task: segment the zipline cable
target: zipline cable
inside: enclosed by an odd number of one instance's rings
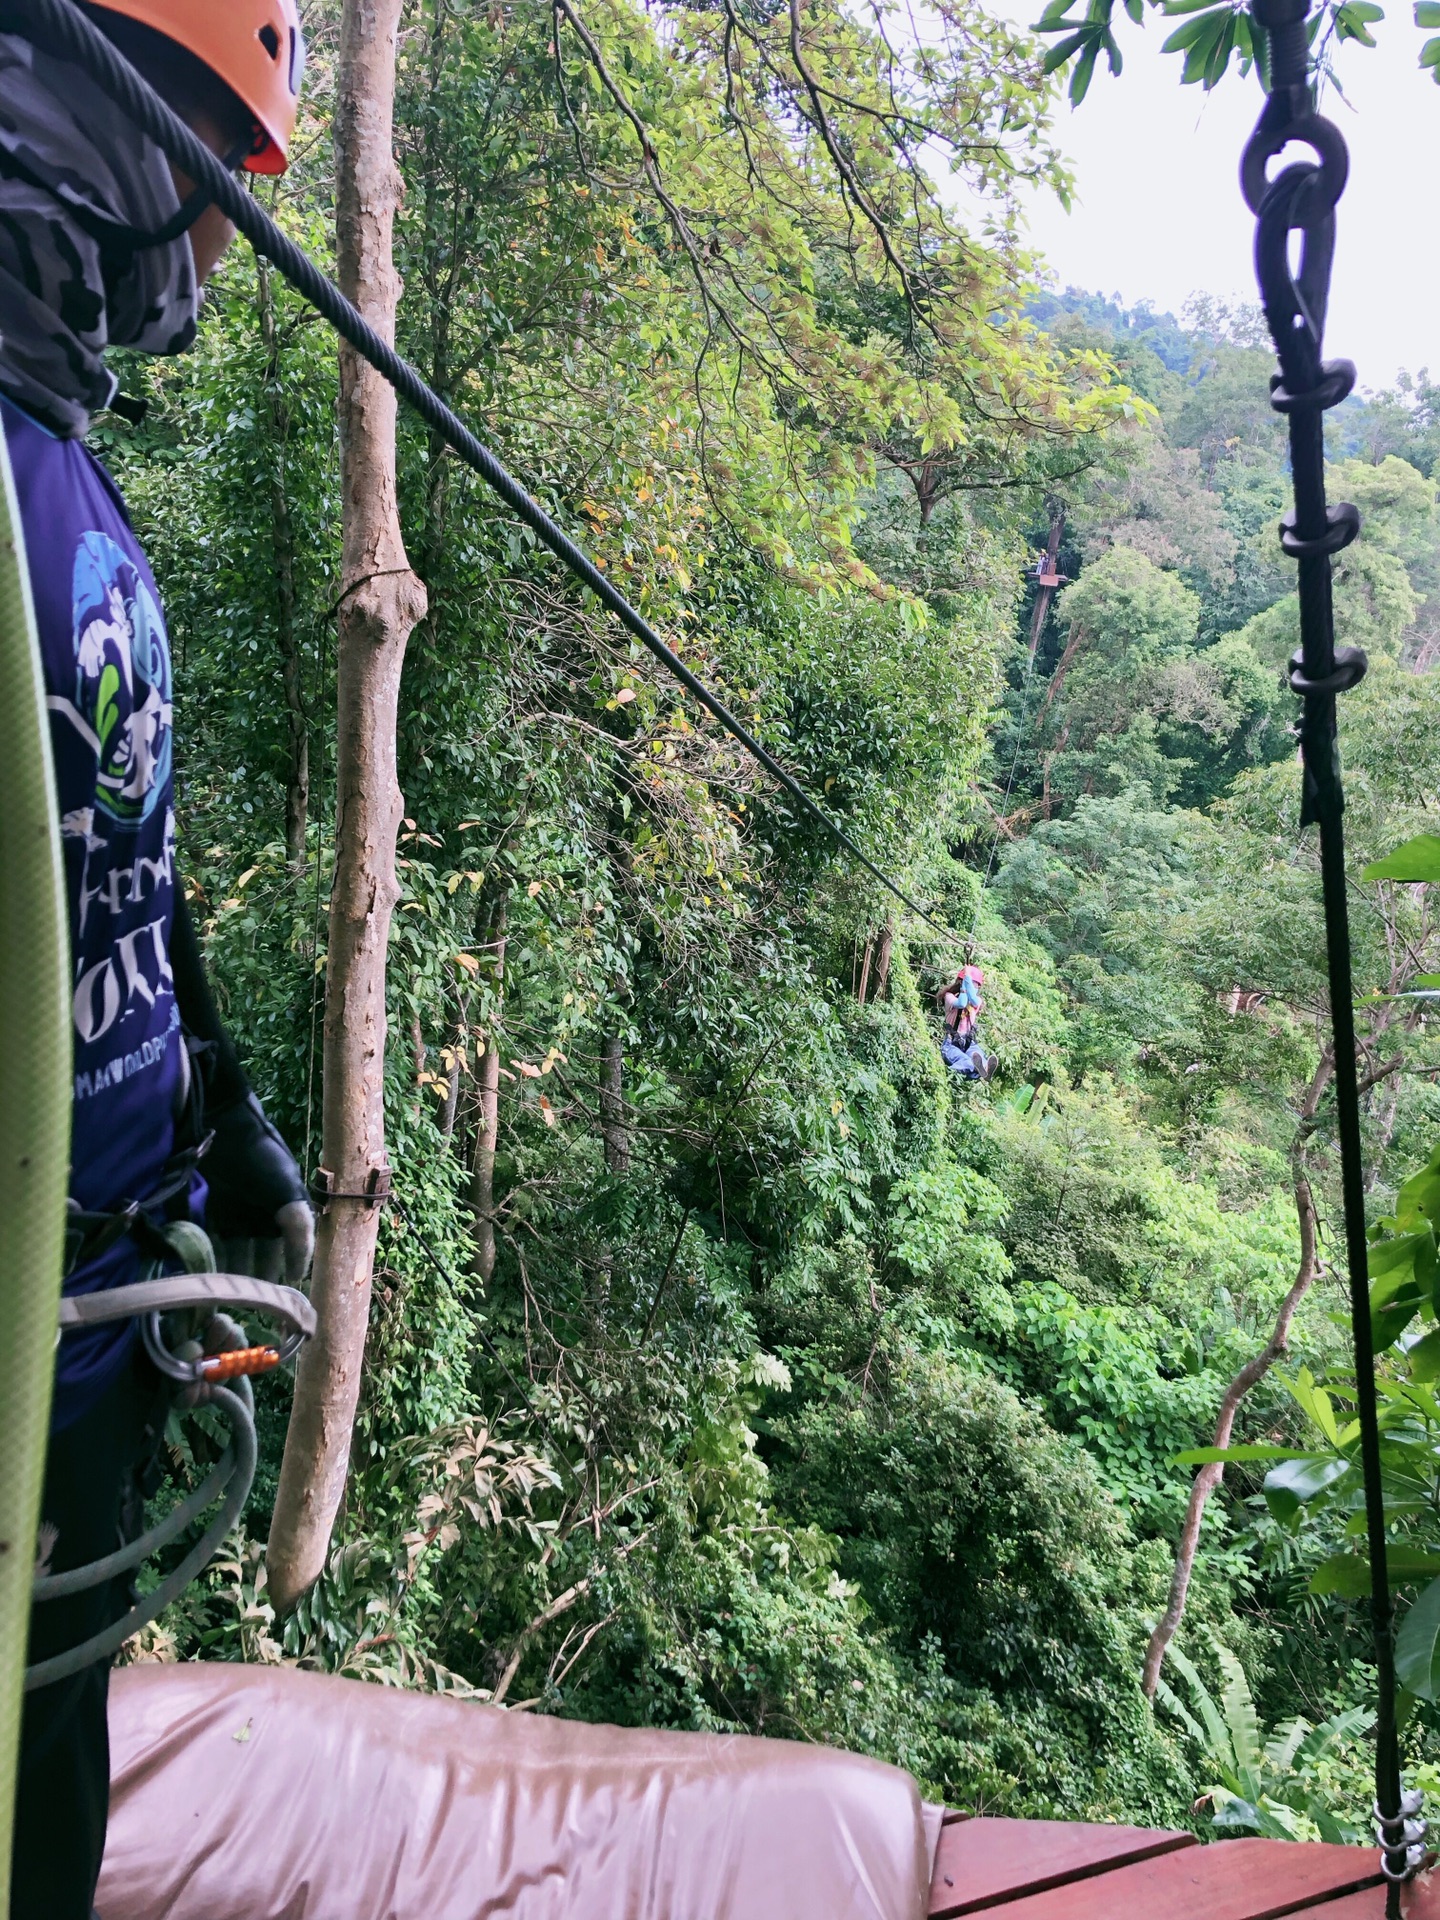
[[[1287,417],[1295,504],[1281,526],[1281,548],[1298,563],[1301,647],[1290,661],[1289,686],[1303,701],[1300,737],[1304,774],[1301,825],[1318,824],[1343,1203],[1377,1682],[1375,1831],[1387,1886],[1386,1920],[1400,1920],[1402,1886],[1424,1863],[1426,1848],[1420,1794],[1404,1791],[1400,1770],[1393,1629],[1370,1299],[1343,823],[1344,796],[1337,735],[1336,696],[1356,686],[1367,668],[1361,649],[1335,646],[1331,557],[1357,537],[1361,519],[1354,505],[1326,505],[1323,415],[1352,391],[1357,372],[1349,361],[1323,361],[1322,346],[1335,233],[1335,207],[1347,181],[1348,153],[1340,131],[1315,111],[1308,79],[1307,0],[1252,0],[1255,23],[1268,34],[1270,92],[1242,161],[1241,188],[1256,221],[1254,267],[1281,371],[1272,382],[1271,405]],[[1290,164],[1269,180],[1267,163],[1291,142],[1310,147],[1319,159]],[[1302,240],[1298,271],[1291,265],[1290,242],[1296,233]]]
[[[339,289],[280,228],[72,0],[0,0],[0,31],[17,32],[79,66],[172,161],[193,180],[286,280],[400,395],[661,664],[832,839],[924,923],[949,941],[958,938],[885,873],[700,679],[482,441],[475,436],[407,361],[376,333]]]
[[[1016,742],[986,865],[977,893],[967,946],[967,953],[974,948],[985,891],[989,884],[994,868],[1004,824],[1005,812],[1013,790],[1024,742],[1038,648],[1038,644],[1029,651],[1022,685],[1020,710],[1016,732]]]

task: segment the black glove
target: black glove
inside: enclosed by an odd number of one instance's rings
[[[248,1273],[263,1279],[284,1279],[287,1284],[299,1285],[309,1273],[315,1245],[314,1215],[299,1167],[279,1131],[270,1123],[253,1091],[243,1101],[207,1118],[213,1137],[200,1168],[211,1189],[207,1217],[222,1271]]]

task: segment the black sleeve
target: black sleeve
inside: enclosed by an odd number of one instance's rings
[[[251,1090],[231,1037],[222,1022],[205,970],[193,918],[181,887],[177,883],[170,955],[178,1011],[186,1030],[210,1050],[204,1070],[206,1115],[213,1121],[247,1100]]]

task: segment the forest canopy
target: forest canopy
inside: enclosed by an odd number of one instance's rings
[[[1200,299],[1178,319],[1050,283],[1017,222],[1022,181],[1067,194],[1038,44],[966,0],[937,0],[918,39],[881,7],[413,2],[403,10],[397,99],[399,346],[753,731],[952,938],[905,910],[791,805],[422,426],[400,419],[399,520],[429,607],[410,640],[398,716],[400,894],[389,947],[385,1119],[396,1201],[384,1211],[351,1470],[326,1572],[293,1609],[272,1606],[262,1549],[286,1426],[282,1391],[264,1394],[259,1492],[226,1557],[150,1634],[149,1655],[287,1661],[576,1717],[828,1740],[898,1761],[953,1806],[1338,1838],[1366,1827],[1368,1668],[1353,1579],[1318,1575],[1350,1552],[1344,1503],[1278,1498],[1263,1461],[1232,1466],[1205,1510],[1174,1656],[1152,1704],[1145,1650],[1168,1597],[1194,1469],[1237,1373],[1286,1331],[1235,1415],[1235,1441],[1304,1452],[1345,1394],[1347,1356],[1316,841],[1301,825],[1293,702],[1280,673],[1298,638],[1292,571],[1274,538],[1288,478],[1259,316]],[[264,1103],[309,1171],[318,1165],[327,907],[335,866],[335,621],[345,593],[333,340],[270,270],[236,251],[211,289],[195,354],[123,369],[144,421],[102,415],[91,438],[120,479],[163,588],[176,649],[181,867],[228,1021]],[[1371,672],[1343,707],[1370,1206],[1383,1223],[1440,1133],[1427,992],[1440,957],[1427,889],[1362,870],[1440,822],[1440,415],[1426,374],[1328,417],[1331,492],[1360,506],[1365,530],[1336,565],[1339,637],[1366,647]],[[300,163],[261,191],[287,232],[332,259],[335,4],[317,1]],[[1211,1698],[1329,1731],[1242,1793],[1209,1735]],[[934,1005],[969,949],[983,970],[990,1082],[947,1074]],[[1440,1714],[1417,1679],[1406,1737],[1421,1768],[1440,1763]],[[175,1446],[181,1479],[204,1466],[205,1436]],[[1395,1346],[1393,1378],[1426,1383]]]

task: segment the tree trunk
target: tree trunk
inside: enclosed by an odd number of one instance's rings
[[[296,632],[295,533],[286,484],[285,458],[290,429],[290,410],[281,381],[280,354],[272,273],[269,263],[257,255],[259,322],[267,361],[261,398],[263,413],[274,448],[270,472],[271,539],[277,602],[277,637],[287,718],[287,754],[285,832],[287,859],[292,867],[304,867],[310,793],[309,721],[304,699],[301,655]]]
[[[1300,1124],[1292,1147],[1293,1189],[1300,1243],[1300,1260],[1295,1281],[1280,1306],[1268,1343],[1235,1375],[1225,1393],[1210,1444],[1216,1448],[1229,1447],[1236,1415],[1244,1397],[1285,1351],[1294,1314],[1320,1271],[1317,1253],[1317,1216],[1304,1158],[1317,1126],[1318,1109],[1333,1077],[1333,1060],[1328,1050],[1323,1053],[1301,1103]],[[1223,1478],[1224,1462],[1213,1462],[1197,1468],[1177,1549],[1167,1607],[1149,1639],[1141,1683],[1147,1697],[1153,1700],[1166,1651],[1183,1619],[1205,1507]]]
[[[494,1214],[494,1168],[498,1137],[498,1101],[500,1066],[498,1023],[503,1013],[508,893],[501,893],[490,918],[487,940],[493,959],[495,1013],[490,1022],[486,1049],[478,1068],[479,1109],[472,1175],[471,1199],[475,1248],[471,1269],[486,1286],[493,1276],[496,1254]]]
[[[407,639],[427,608],[423,586],[408,568],[396,501],[396,400],[392,390],[347,347],[340,348],[340,387],[344,586],[337,631],[336,831],[324,1026],[323,1164],[337,1193],[358,1194],[387,1167],[383,1103],[386,1032],[386,955],[396,894],[395,845],[403,811],[397,780],[395,732],[401,671]],[[268,1548],[269,1592],[278,1610],[291,1607],[322,1571],[344,1488],[366,1336],[379,1209],[338,1198],[320,1221],[312,1294],[318,1333],[302,1352]],[[345,0],[340,31],[335,111],[337,263],[341,287],[381,335],[392,340],[400,289],[391,247],[400,183],[392,148],[397,32],[402,0]]]
[[[1045,572],[1052,574],[1057,571],[1059,552],[1066,522],[1066,513],[1063,503],[1052,500],[1049,504],[1050,515]],[[1032,661],[1037,653],[1055,589],[1042,584],[1037,591],[1032,613],[1029,654]]]
[[[629,1141],[624,1116],[623,1081],[623,1043],[620,1035],[606,1035],[602,1041],[600,1093],[601,1126],[607,1170],[614,1175],[628,1175],[630,1163]]]
[[[456,1034],[449,1062],[446,1083],[446,1093],[440,1116],[440,1133],[447,1141],[453,1138],[456,1122],[462,1069],[461,1064],[461,1053],[466,1041],[465,1023],[462,1013],[462,1020]]]
[[[1217,1449],[1230,1446],[1235,1416],[1245,1396],[1286,1350],[1288,1334],[1296,1310],[1319,1272],[1316,1247],[1316,1213],[1307,1175],[1297,1169],[1294,1181],[1294,1195],[1301,1241],[1301,1257],[1295,1281],[1283,1301],[1267,1344],[1235,1375],[1225,1393],[1210,1444]],[[1148,1643],[1142,1678],[1144,1694],[1153,1701],[1166,1652],[1183,1618],[1206,1505],[1223,1478],[1224,1462],[1203,1463],[1196,1471],[1178,1546],[1167,1606]]]
[[[893,918],[886,921],[882,929],[880,937],[876,971],[875,997],[877,1001],[884,998],[887,990],[893,945],[894,928]]]
[[[862,1007],[867,1003],[872,962],[876,942],[873,934],[867,934],[864,950],[859,986],[857,996],[858,1002]]]

